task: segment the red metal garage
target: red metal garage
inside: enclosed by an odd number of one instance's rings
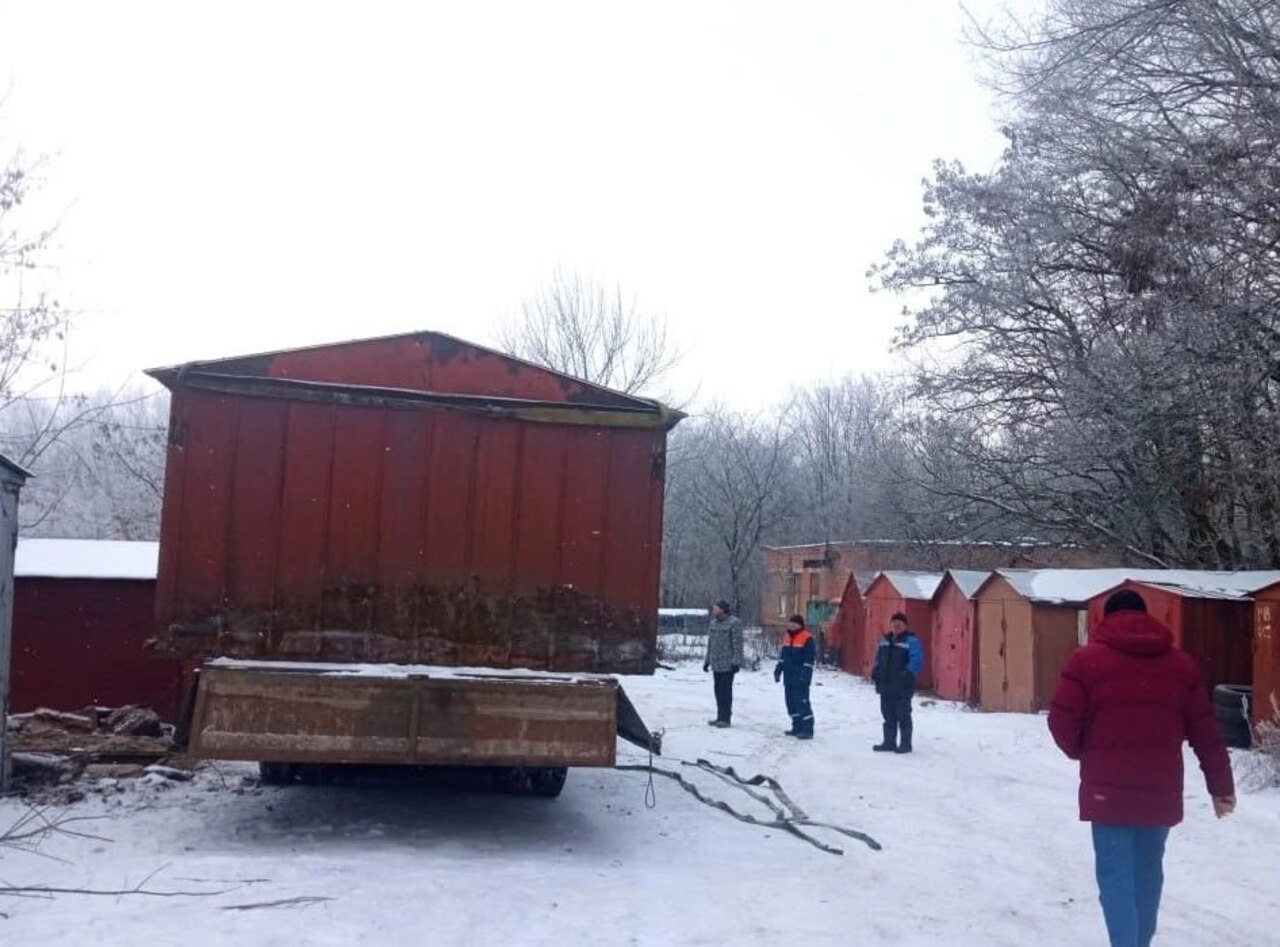
[[[924,664],[917,683],[922,690],[933,687],[932,659],[933,635],[932,600],[942,579],[942,573],[888,571],[879,573],[866,592],[866,619],[862,660],[866,675],[873,669],[875,651],[881,636],[889,630],[891,616],[899,611],[907,615],[909,628],[920,638],[924,651]]]
[[[939,697],[950,700],[978,702],[977,602],[976,593],[989,576],[990,572],[963,570],[948,570],[932,600],[933,620],[932,659],[934,688]]]
[[[109,706],[140,704],[152,707],[165,719],[174,719],[182,682],[180,666],[174,659],[157,657],[143,649],[154,628],[157,543],[51,539],[23,539],[18,542],[15,566],[11,710],[22,713],[41,707],[75,711],[92,705]]]
[[[999,570],[986,580],[976,594],[980,706],[986,711],[1035,713],[1048,707],[1064,663],[1087,636],[1088,603],[1099,592],[1127,578],[1124,570]]]
[[[865,676],[868,670],[863,666],[865,650],[865,602],[863,596],[865,579],[855,572],[849,576],[834,619],[833,628],[841,649],[841,666],[844,671]]]
[[[1170,571],[1152,579],[1130,579],[1100,593],[1089,602],[1090,632],[1102,621],[1106,599],[1122,588],[1131,589],[1143,597],[1149,613],[1170,628],[1176,645],[1195,658],[1210,689],[1219,684],[1250,684],[1253,678],[1254,656],[1254,591],[1280,580],[1280,574],[1272,572],[1220,572]]]
[[[656,403],[601,388],[438,333],[424,332],[181,366],[151,373],[173,391],[156,611],[161,646],[184,656],[467,665],[613,673],[650,673],[654,669],[666,436],[682,416]]]
[[[1251,714],[1254,726],[1265,721],[1274,721],[1280,724],[1280,581],[1255,591],[1253,638],[1253,695]]]

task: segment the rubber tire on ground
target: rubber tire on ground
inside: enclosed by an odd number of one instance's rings
[[[559,796],[566,782],[568,769],[564,767],[514,767],[500,769],[496,775],[497,786],[504,792],[522,795],[531,795],[546,798],[554,798]]]
[[[276,786],[293,784],[297,775],[297,770],[293,764],[262,761],[259,765],[259,776],[261,784]]]
[[[1239,712],[1243,712],[1246,700],[1251,702],[1252,696],[1252,687],[1248,685],[1238,685],[1222,684],[1215,687],[1213,691],[1213,699],[1215,706],[1219,706]]]
[[[1244,685],[1219,685],[1214,688],[1213,696],[1214,714],[1225,743],[1230,747],[1249,749],[1252,745],[1252,730],[1247,714],[1252,695],[1252,688]]]

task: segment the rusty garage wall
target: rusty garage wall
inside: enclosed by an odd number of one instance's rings
[[[173,391],[157,607],[160,645],[182,655],[519,667],[562,671],[651,672],[654,665],[666,434],[681,416],[653,402],[600,389],[439,334],[421,334],[185,366],[152,373]]]

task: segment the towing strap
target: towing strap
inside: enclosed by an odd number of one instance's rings
[[[709,773],[734,788],[739,789],[768,808],[776,816],[772,821],[759,819],[749,814],[739,812],[727,803],[709,798],[694,784],[678,772],[647,765],[617,765],[618,770],[656,774],[671,779],[704,804],[727,813],[736,819],[747,824],[784,831],[805,841],[822,851],[835,855],[844,855],[844,850],[826,844],[802,830],[806,827],[827,829],[864,843],[874,851],[882,851],[882,845],[869,835],[855,830],[811,819],[786,793],[776,779],[762,775],[744,779],[731,767],[718,766],[704,759],[695,762],[681,761],[682,765]],[[776,798],[771,798],[763,792],[755,791],[761,787],[771,790]]]

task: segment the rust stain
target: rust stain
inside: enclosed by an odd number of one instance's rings
[[[156,645],[160,650],[185,657],[299,660],[305,661],[431,664],[533,669],[562,672],[651,673],[656,663],[655,624],[636,609],[617,610],[600,598],[565,588],[542,589],[533,597],[486,596],[474,583],[449,587],[423,586],[407,590],[381,590],[366,583],[324,590],[320,608],[322,627],[316,627],[314,607],[252,609],[228,605],[216,614],[172,624]]]

